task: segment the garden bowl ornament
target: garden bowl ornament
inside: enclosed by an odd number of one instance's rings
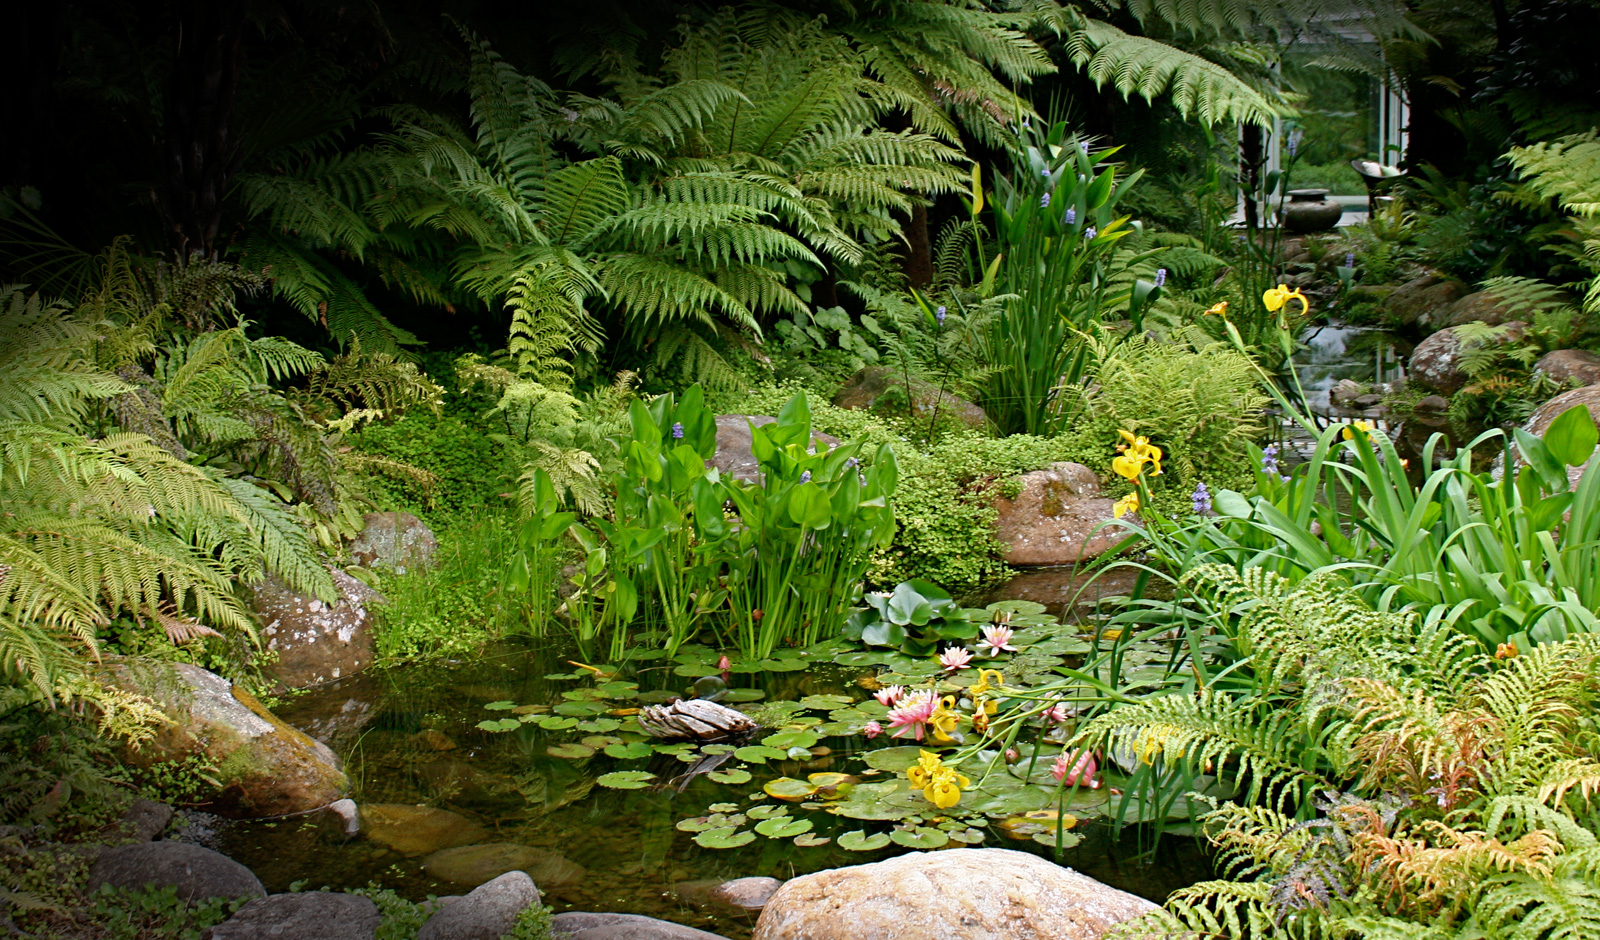
[[[1343,213],[1343,207],[1327,198],[1329,189],[1302,189],[1288,191],[1289,200],[1282,208],[1284,226],[1292,233],[1303,234],[1328,230],[1336,226]]]
[[[637,716],[638,723],[645,732],[657,738],[670,739],[688,739],[703,742],[712,742],[750,735],[760,726],[744,713],[705,699],[692,699],[642,708]]]

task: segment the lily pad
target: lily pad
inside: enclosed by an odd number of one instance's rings
[[[641,789],[647,786],[655,779],[655,775],[645,771],[633,770],[606,773],[595,780],[598,785],[614,789]]]
[[[745,811],[748,817],[754,819],[765,819],[789,815],[789,810],[787,806],[776,804],[760,804]]]
[[[728,702],[750,702],[762,700],[766,697],[766,693],[759,689],[730,689],[725,691],[722,700]]]
[[[538,720],[538,726],[546,730],[564,730],[575,728],[578,724],[578,718],[566,716],[548,716]]]
[[[809,668],[811,664],[807,660],[791,658],[769,659],[761,660],[759,664],[762,670],[779,672],[798,671]]]
[[[960,830],[949,832],[949,838],[954,841],[970,845],[980,844],[985,841],[985,833],[981,830],[971,827]]]
[[[988,604],[984,609],[992,613],[1009,612],[1014,615],[1032,616],[1046,613],[1047,609],[1046,605],[1033,601],[1017,599],[1011,599]]]
[[[863,716],[855,719],[830,721],[816,727],[815,732],[825,737],[834,737],[851,736],[862,733],[868,720]]]
[[[510,701],[496,701],[485,704],[483,707],[488,710],[511,710],[516,707],[514,702]]]
[[[900,773],[917,764],[922,748],[915,746],[898,746],[877,749],[866,753],[863,757],[868,766],[881,771]]]
[[[585,717],[602,715],[610,710],[610,706],[600,701],[569,701],[556,704],[551,710],[558,715]]]
[[[793,841],[796,846],[803,847],[812,847],[824,845],[832,840],[828,837],[822,836],[809,832],[797,836]]]
[[[919,827],[912,830],[897,829],[890,834],[891,840],[897,844],[916,849],[936,849],[941,848],[948,844],[950,840],[949,834],[936,828],[924,827]]]
[[[586,746],[598,749],[603,749],[611,745],[623,743],[622,739],[613,735],[589,735],[581,738],[580,743]]]
[[[583,731],[606,733],[616,730],[621,727],[621,722],[614,718],[598,718],[579,722],[577,728]]]
[[[842,653],[836,656],[834,660],[837,664],[845,666],[872,666],[889,664],[893,654],[882,652],[855,651]]]
[[[808,775],[807,781],[815,788],[815,795],[822,799],[833,799],[842,795],[859,782],[859,778],[849,774],[834,772],[820,772]]]
[[[506,718],[504,719],[489,719],[478,722],[475,726],[481,730],[492,732],[502,732],[514,730],[521,727],[522,721],[516,718]]]
[[[757,833],[766,837],[775,839],[784,838],[791,838],[810,831],[814,825],[810,819],[782,817],[773,817],[759,823],[754,827]]]
[[[735,750],[734,755],[737,759],[751,763],[764,764],[769,760],[781,760],[787,757],[786,751],[774,747],[758,746],[745,746]]]
[[[736,812],[739,808],[738,804],[729,802],[720,802],[711,804],[707,807],[709,811],[715,813],[731,813]]]
[[[1081,842],[1083,838],[1080,834],[1067,832],[1060,834],[1060,844],[1063,849],[1075,846]],[[1051,831],[1044,833],[1035,833],[1032,837],[1034,842],[1053,847],[1057,844],[1057,835]]]
[[[582,744],[571,742],[549,746],[545,751],[549,756],[566,759],[582,759],[592,757],[596,752],[596,748]]]
[[[863,830],[857,830],[838,836],[836,841],[840,848],[852,851],[870,851],[883,848],[890,844],[891,840],[889,835],[882,833],[876,833],[869,835]]]
[[[692,817],[680,820],[675,824],[675,828],[681,831],[697,833],[707,831],[716,827],[710,822],[709,817]]]
[[[811,694],[799,700],[801,705],[806,709],[819,710],[831,710],[850,705],[854,701],[850,697],[834,694]]]
[[[707,774],[710,779],[716,782],[724,784],[741,784],[749,782],[753,777],[748,770],[734,768],[724,771],[714,771]]]
[[[816,787],[807,782],[787,777],[780,777],[766,783],[763,788],[764,792],[777,799],[789,801],[799,801],[811,797],[816,791]]]
[[[673,668],[673,675],[696,678],[719,675],[721,671],[714,664],[696,663],[683,663]]]
[[[787,749],[796,747],[809,748],[816,744],[819,739],[816,734],[808,731],[787,731],[769,735],[761,740],[761,744],[767,747],[778,749]]]
[[[617,759],[625,760],[642,759],[650,756],[653,751],[652,747],[647,743],[639,741],[633,742],[609,744],[604,748],[604,752],[607,756]]]
[[[714,849],[734,848],[748,844],[755,840],[755,833],[748,831],[740,831],[733,827],[724,827],[701,832],[694,837],[695,842],[705,848]]]

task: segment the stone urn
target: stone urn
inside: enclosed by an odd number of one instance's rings
[[[1343,213],[1343,207],[1327,198],[1329,189],[1303,189],[1288,191],[1289,201],[1283,205],[1284,224],[1289,231],[1296,234],[1304,234],[1327,230],[1335,227]]]

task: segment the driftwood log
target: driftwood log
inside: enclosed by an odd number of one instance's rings
[[[705,742],[719,741],[750,734],[760,726],[744,713],[705,699],[690,699],[663,705],[648,706],[641,709],[637,717],[638,723],[644,731],[655,737],[666,739],[682,738]]]

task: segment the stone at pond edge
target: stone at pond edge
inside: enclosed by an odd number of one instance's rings
[[[1466,287],[1461,282],[1444,278],[1434,273],[1427,273],[1395,288],[1383,301],[1383,310],[1388,318],[1398,324],[1409,327],[1436,327],[1442,324],[1448,313],[1448,308],[1466,293]]]
[[[239,909],[230,919],[207,930],[203,936],[204,940],[373,940],[382,918],[374,902],[363,896],[341,893],[314,891],[274,895],[253,901]]]
[[[953,419],[969,427],[980,429],[988,426],[989,420],[983,408],[919,378],[911,378],[909,385],[913,420],[930,421],[935,414]],[[885,393],[895,391],[905,397],[907,384],[903,372],[881,366],[868,366],[853,374],[833,397],[832,404],[843,409],[870,410]]]
[[[751,911],[760,911],[772,896],[781,886],[783,882],[771,877],[745,877],[724,882],[711,890],[708,895],[711,900],[735,909]]]
[[[498,940],[512,930],[519,914],[527,906],[540,904],[540,894],[533,880],[523,871],[510,871],[478,887],[434,913],[417,934],[417,940]]]
[[[1128,532],[1115,524],[1095,529],[1113,518],[1114,501],[1101,496],[1098,478],[1090,468],[1073,462],[1056,462],[1050,468],[1020,475],[1021,490],[1015,499],[996,498],[996,537],[1006,548],[1005,562],[1021,567],[1069,564],[1096,557],[1114,547]]]
[[[1576,381],[1581,387],[1600,383],[1600,356],[1585,350],[1564,349],[1548,352],[1536,362],[1534,368],[1557,382]]]
[[[104,673],[113,684],[151,698],[172,721],[141,747],[124,749],[123,759],[140,767],[200,755],[214,765],[224,788],[213,808],[224,814],[244,818],[279,815],[317,809],[341,797],[349,784],[332,750],[278,719],[247,692],[219,676],[191,664],[150,663],[124,659],[110,664]]]
[[[524,870],[538,885],[557,886],[578,882],[587,875],[586,869],[560,855],[546,850],[513,843],[489,843],[444,849],[427,856],[423,861],[424,870],[437,878],[463,885],[481,885],[509,871]]]
[[[769,416],[718,415],[716,419],[717,429],[717,453],[707,464],[717,469],[725,476],[748,482],[756,482],[759,478],[759,465],[752,451],[753,441],[750,423],[758,427],[775,422],[777,418]],[[841,443],[837,438],[813,431],[811,446],[813,450],[826,450]]]
[[[553,916],[551,934],[553,940],[727,940],[721,935],[641,915],[605,913],[566,912]]]
[[[438,547],[436,537],[429,527],[413,514],[404,512],[374,512],[363,515],[364,529],[349,545],[349,553],[354,563],[364,568],[385,568],[401,574],[414,569],[425,569],[433,566]]]
[[[876,863],[827,870],[791,879],[767,902],[751,940],[922,940],[933,937],[960,937],[964,940],[1096,940],[1115,925],[1155,909],[1155,904],[1028,853],[999,849],[955,849],[936,852],[912,853]]]
[[[162,834],[173,818],[174,810],[170,805],[138,797],[121,816],[115,825],[119,835],[132,842],[150,842]]]
[[[1480,321],[1491,325],[1500,325],[1515,319],[1515,312],[1491,292],[1479,291],[1462,297],[1453,303],[1443,313],[1442,324],[1452,327]]]
[[[1407,372],[1409,378],[1425,387],[1446,395],[1453,394],[1467,383],[1468,377],[1460,368],[1461,343],[1456,326],[1433,334],[1418,344],[1412,354]],[[1521,321],[1512,321],[1502,326],[1510,328],[1501,338],[1501,342],[1514,342],[1521,339],[1528,324]]]
[[[278,654],[277,661],[263,666],[264,673],[290,689],[304,689],[330,683],[366,669],[374,659],[374,642],[367,605],[381,595],[344,571],[329,567],[339,597],[332,607],[319,598],[297,592],[272,575],[252,591],[251,607],[261,625],[260,632],[267,650]]]
[[[1600,385],[1592,385],[1567,391],[1542,404],[1530,417],[1523,428],[1529,433],[1541,438],[1556,418],[1572,408],[1581,405],[1586,406],[1595,422],[1600,426]],[[1579,467],[1567,467],[1569,488],[1575,489],[1589,465],[1595,459],[1591,458]],[[1495,459],[1497,473],[1503,466],[1504,458],[1503,454]]]
[[[92,892],[107,884],[120,889],[139,890],[150,884],[175,887],[179,899],[190,902],[213,898],[264,898],[267,893],[258,878],[246,867],[213,850],[186,843],[158,841],[112,847],[104,850],[89,871],[88,890]]]
[[[363,834],[369,839],[408,857],[422,856],[441,850],[479,842],[490,836],[489,831],[466,817],[454,812],[432,807],[407,804],[368,804],[360,808],[360,818]]]

